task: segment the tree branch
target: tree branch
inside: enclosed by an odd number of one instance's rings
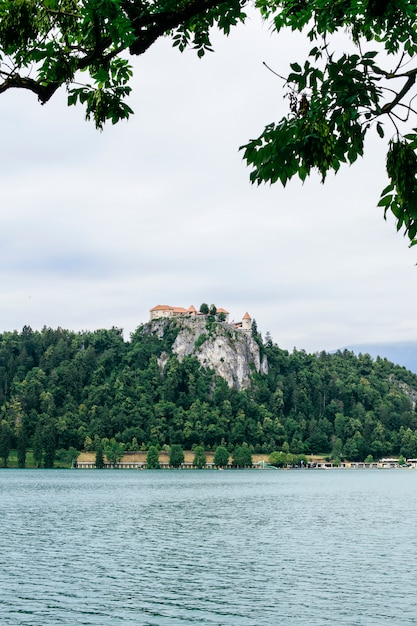
[[[27,77],[21,77],[19,74],[15,73],[7,77],[0,85],[0,94],[12,88],[17,88],[29,90],[36,94],[40,102],[44,104],[47,102],[61,85],[63,83],[53,82],[46,85],[40,84],[35,80]]]
[[[131,20],[135,30],[136,39],[130,46],[129,50],[132,55],[140,55],[150,48],[157,39],[168,31],[179,26],[193,17],[206,14],[209,10],[222,5],[230,6],[230,2],[215,0],[190,0],[181,8],[175,11],[168,11],[152,14],[145,12],[145,6],[138,0],[131,2],[124,0],[123,9]],[[65,83],[69,77],[64,76],[60,79],[47,83],[38,81],[13,72],[0,84],[0,94],[12,88],[26,89],[35,93],[42,104],[46,103],[61,85]],[[94,47],[88,51],[84,51],[84,55],[74,60],[73,71],[86,69],[93,63],[106,61],[123,51],[122,46],[105,54],[106,49],[113,44],[110,37],[102,37],[100,26],[96,17],[93,24],[95,37]],[[67,15],[71,17],[79,17],[75,14],[58,11],[47,10],[54,15]],[[244,6],[249,0],[233,0]]]
[[[413,69],[404,76],[408,76],[407,80],[403,87],[393,100],[389,103],[385,104],[381,109],[380,114],[390,113],[395,107],[410,90],[415,83],[417,74],[417,69]],[[397,78],[400,76],[387,76],[387,78]]]
[[[174,12],[163,12],[150,15],[138,16],[134,18],[132,22],[135,28],[137,35],[135,42],[131,45],[129,50],[132,55],[139,55],[143,53],[161,36],[173,28],[177,27],[182,23],[217,6],[228,3],[217,0],[192,0],[182,8]]]

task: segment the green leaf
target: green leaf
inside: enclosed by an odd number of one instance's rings
[[[401,205],[397,202],[392,202],[391,206],[391,210],[392,212],[399,221],[398,229],[402,226],[403,220],[402,216],[403,214],[403,209]]]
[[[377,206],[380,207],[385,207],[390,205],[392,201],[393,197],[392,195],[386,195],[380,199]]]
[[[414,223],[408,227],[407,230],[408,237],[412,240],[414,240],[417,233],[417,224],[415,223]]]
[[[388,193],[392,192],[394,190],[394,186],[393,184],[389,184],[389,185],[385,187],[381,193],[381,197],[386,195]]]

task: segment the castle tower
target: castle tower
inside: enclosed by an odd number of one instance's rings
[[[242,330],[251,331],[252,325],[252,321],[250,316],[248,312],[246,312],[242,319]]]

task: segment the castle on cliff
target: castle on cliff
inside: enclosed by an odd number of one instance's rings
[[[188,309],[181,307],[175,307],[168,305],[157,305],[150,309],[150,321],[157,319],[164,318],[187,317],[196,317],[206,315],[198,311],[192,304]],[[225,322],[228,323],[235,328],[247,331],[250,331],[252,327],[252,319],[247,311],[240,322],[234,322],[236,321],[229,322],[229,312],[222,308],[217,308],[216,315],[221,314]]]

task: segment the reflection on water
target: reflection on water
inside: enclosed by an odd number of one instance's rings
[[[417,506],[416,501],[417,473],[411,470],[253,471],[67,471],[5,470],[0,472],[0,625],[5,626],[111,625],[136,626],[216,625],[267,626],[348,625],[352,626],[415,625],[417,612],[413,567],[417,546]]]

